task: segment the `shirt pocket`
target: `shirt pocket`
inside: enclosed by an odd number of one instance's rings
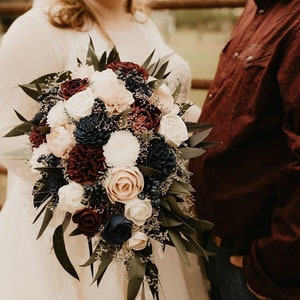
[[[262,45],[256,44],[251,44],[245,48],[239,55],[238,57],[242,64],[243,64],[245,71],[257,68],[261,68],[262,69],[266,68],[269,64],[271,57],[271,52],[267,48]]]

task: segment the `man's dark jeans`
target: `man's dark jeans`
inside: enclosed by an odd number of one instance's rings
[[[229,260],[231,255],[235,255],[234,250],[230,246],[225,244],[218,247],[216,246],[211,237],[209,237],[207,241],[207,250],[216,254],[216,255],[209,257],[209,261],[206,265],[207,275],[211,282],[210,300],[256,300],[257,298],[250,292],[246,286],[241,269],[232,265]]]

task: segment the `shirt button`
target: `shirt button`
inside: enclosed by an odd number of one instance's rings
[[[210,94],[209,92],[208,97],[210,100],[213,96],[213,94],[211,93]]]
[[[235,52],[233,56],[235,58],[237,58],[239,56],[239,52]]]
[[[261,8],[258,12],[258,14],[262,15],[263,14],[266,12],[262,9]]]
[[[247,60],[248,62],[252,60],[253,60],[253,56],[249,56],[246,58],[246,62]]]

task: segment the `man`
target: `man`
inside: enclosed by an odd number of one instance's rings
[[[196,190],[197,209],[200,218],[208,219],[216,225],[208,239],[207,248],[218,255],[211,256],[207,269],[212,285],[212,299],[233,300],[260,299],[300,300],[300,25],[300,0],[249,0],[232,33],[230,40],[221,53],[218,69],[214,80],[210,87],[199,122],[204,123],[212,123],[214,127],[208,140],[221,141],[220,145],[209,149],[204,155],[191,161],[191,170],[194,174],[192,183]]]

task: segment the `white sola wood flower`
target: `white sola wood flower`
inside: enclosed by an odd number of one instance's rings
[[[66,101],[64,102],[65,108],[67,112],[71,117],[77,121],[81,118],[91,114],[93,105],[94,105],[95,100],[94,99],[94,94],[90,88],[85,89],[87,90],[81,91],[75,94]]]
[[[128,131],[117,131],[112,133],[109,140],[106,145],[103,146],[104,153],[105,159],[107,165],[113,167],[127,166],[131,166],[135,165],[137,159],[139,154],[140,148],[139,142],[137,138]]]
[[[150,201],[148,200],[141,200],[136,198],[130,201],[125,204],[125,214],[126,218],[130,220],[134,223],[139,226],[143,225],[148,218],[152,215],[152,206]]]
[[[61,211],[67,211],[71,213],[73,213],[80,209],[84,208],[85,206],[82,202],[84,191],[84,190],[83,186],[73,181],[70,182],[70,183],[61,187],[58,192],[59,199],[59,203],[57,208]]]
[[[188,132],[186,126],[186,125],[180,116],[176,115],[170,113],[163,116],[160,122],[160,126],[158,132],[164,136],[168,144],[174,147],[176,147],[180,146],[182,142],[188,139]]]

